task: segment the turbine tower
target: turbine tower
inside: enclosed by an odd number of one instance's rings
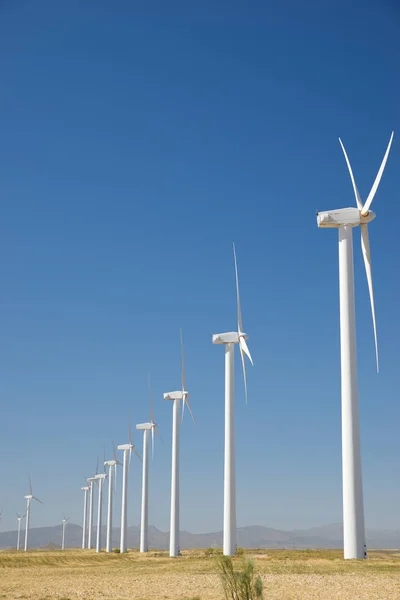
[[[108,504],[107,525],[106,548],[106,552],[112,552],[112,527],[113,485],[114,487],[113,478],[113,470],[114,468],[115,482],[116,484],[117,466],[122,464],[116,459],[116,454],[114,442],[113,443],[113,450],[114,458],[113,460],[105,461],[104,465],[109,467],[108,476]]]
[[[132,433],[129,421],[129,443],[127,444],[118,445],[116,449],[123,451],[123,469],[122,492],[121,524],[120,545],[120,552],[123,553],[127,551],[127,505],[128,483],[128,472],[131,461],[132,449],[141,461],[140,455],[137,452],[132,440]],[[128,457],[128,451],[129,453],[129,460]]]
[[[17,544],[16,548],[18,552],[20,549],[20,541],[21,527],[21,523],[24,518],[25,518],[26,514],[26,513],[22,516],[21,516],[17,513],[16,512],[17,518]]]
[[[65,550],[65,531],[67,522],[70,520],[70,517],[66,518],[63,512],[62,514],[63,517],[62,522],[62,544],[61,549],[64,550]]]
[[[84,486],[86,487],[81,487],[81,489],[84,493],[84,510],[83,514],[82,539],[82,549],[85,549],[86,547],[87,524],[87,494],[90,489],[88,486]]]
[[[150,376],[149,379],[150,409],[150,422],[139,424],[136,425],[136,430],[143,430],[143,453],[142,476],[142,495],[141,518],[140,548],[140,552],[148,552],[148,435],[150,430],[152,434],[152,458],[154,458],[154,434],[157,433],[157,425],[154,421],[154,417],[152,405],[152,395],[150,381]]]
[[[102,519],[102,494],[104,481],[107,477],[106,473],[95,474],[95,478],[98,485],[98,507],[97,516],[96,547],[96,551],[98,554],[101,550],[101,541]]]
[[[180,410],[180,401],[183,400],[182,411],[182,421],[183,419],[185,405],[187,405],[194,423],[195,423],[191,408],[188,400],[189,394],[186,387],[184,364],[184,353],[182,332],[180,330],[182,363],[182,390],[163,394],[164,400],[173,400],[173,406],[172,443],[172,462],[171,485],[171,504],[170,527],[170,557],[176,557],[180,554],[179,537],[179,432]]]
[[[96,480],[96,476],[87,478],[87,482],[89,485],[89,516],[88,535],[88,539],[87,548],[90,549],[92,548],[92,544],[93,522],[93,499],[94,501],[93,492],[93,485]],[[97,472],[97,467],[96,470]]]
[[[319,228],[337,228],[339,240],[339,270],[340,316],[341,374],[342,420],[342,462],[344,559],[361,559],[366,557],[360,442],[356,350],[353,244],[353,228],[360,225],[361,229],[361,244],[369,291],[373,325],[377,369],[379,373],[378,347],[372,277],[368,224],[377,216],[369,209],[378,188],[388,157],[395,132],[392,132],[384,157],[373,185],[366,200],[363,204],[355,182],[351,166],[343,144],[339,138],[349,172],[355,196],[357,207],[326,211],[317,213],[317,223]]]
[[[40,503],[43,504],[37,497],[33,495],[32,487],[30,478],[29,476],[29,481],[30,491],[29,495],[26,495],[25,498],[27,500],[26,517],[26,525],[25,538],[24,551],[28,551],[28,538],[29,534],[30,516],[30,509],[32,500],[35,500]]]
[[[240,300],[237,264],[235,246],[233,245],[237,300],[238,331],[212,335],[213,344],[225,344],[225,438],[224,461],[224,513],[223,536],[223,553],[227,556],[236,555],[236,493],[235,470],[235,440],[234,417],[234,344],[239,344],[244,380],[245,397],[247,402],[247,388],[245,358],[245,353],[253,365],[252,359],[246,343],[247,335],[243,330]]]

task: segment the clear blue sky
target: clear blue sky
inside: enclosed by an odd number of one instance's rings
[[[237,326],[232,241],[237,245],[244,323],[255,365],[248,370],[249,404],[245,405],[239,358],[236,363],[236,402],[238,525],[262,524],[274,527],[304,527],[341,521],[341,479],[337,232],[317,230],[315,211],[354,205],[354,196],[337,137],[344,139],[363,198],[368,194],[393,128],[399,134],[400,11],[395,0],[227,2],[67,0],[0,1],[0,248],[0,369],[2,481],[0,503],[4,508],[3,530],[15,527],[14,512],[23,510],[29,471],[37,494],[46,505],[33,507],[32,526],[58,523],[63,511],[81,523],[83,475],[91,475],[106,443],[109,459],[112,441],[126,443],[128,410],[134,424],[148,419],[147,372],[152,374],[156,415],[165,444],[158,444],[151,472],[150,523],[166,531],[169,526],[171,404],[162,400],[162,392],[180,387],[179,326],[184,330],[188,386],[198,426],[185,419],[181,439],[181,526],[189,531],[212,531],[222,527],[224,349],[211,344],[211,335]],[[397,528],[400,520],[399,456],[400,306],[398,227],[400,175],[397,137],[373,208],[378,214],[370,230],[382,373],[375,373],[372,325],[358,230],[355,234],[359,385],[367,526]],[[133,460],[130,476],[129,524],[139,523],[140,464]],[[133,433],[140,450],[142,436]]]

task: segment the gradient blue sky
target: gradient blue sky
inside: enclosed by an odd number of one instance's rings
[[[147,372],[152,374],[156,416],[165,444],[157,444],[151,475],[150,523],[166,531],[169,526],[171,404],[163,401],[161,393],[180,386],[179,326],[184,330],[188,385],[197,426],[185,419],[181,440],[181,527],[191,531],[212,531],[222,527],[224,349],[211,345],[211,334],[236,328],[236,311],[232,243],[236,241],[245,327],[256,366],[248,369],[249,405],[245,405],[238,355],[236,365],[236,401],[238,525],[262,524],[274,527],[303,527],[341,521],[341,476],[337,232],[317,230],[315,211],[355,205],[352,189],[337,137],[344,139],[363,198],[369,192],[392,130],[399,130],[400,11],[395,0],[227,2],[67,0],[0,1],[0,172],[1,212],[0,383],[3,529],[15,528],[14,510],[22,511],[30,472],[35,492],[46,505],[33,507],[32,526],[59,523],[62,510],[81,523],[83,476],[92,474],[105,444],[110,459],[112,441],[126,443],[128,410],[134,424],[148,419]],[[399,236],[397,222],[400,182],[399,145],[396,139],[373,207],[378,216],[370,229],[382,373],[375,373],[372,325],[358,230],[355,234],[356,293],[362,450],[367,526],[398,528],[400,519],[399,433],[400,333]],[[141,474],[139,462],[133,461],[130,475],[129,524],[139,523]],[[141,451],[141,435],[133,433]]]

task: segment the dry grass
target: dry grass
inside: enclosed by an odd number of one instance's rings
[[[58,551],[0,552],[0,598],[39,600],[190,600],[197,598],[203,600],[222,600],[222,590],[214,559],[205,556],[204,551],[186,551],[180,559],[170,559],[166,552],[149,552],[146,556],[133,551],[123,555],[72,550],[63,552]],[[367,561],[344,561],[340,551],[300,551],[266,550],[248,550],[247,555],[255,560],[256,568],[263,578],[265,600],[325,600],[330,599],[353,600],[400,600],[400,552],[390,551],[371,552]]]

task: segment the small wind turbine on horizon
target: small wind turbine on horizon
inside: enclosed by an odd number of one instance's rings
[[[24,518],[25,518],[26,514],[26,513],[22,516],[17,513],[16,512],[17,518],[17,543],[16,548],[18,552],[20,549],[20,541],[21,527],[21,523]]]
[[[130,466],[132,450],[140,460],[142,459],[136,450],[132,440],[132,432],[129,420],[129,443],[127,444],[118,445],[116,449],[123,451],[123,468],[122,491],[121,523],[120,542],[120,552],[123,553],[127,551],[127,507],[128,485],[128,471]],[[129,460],[128,457],[128,451],[129,453]]]
[[[170,527],[170,557],[176,557],[180,554],[179,535],[179,442],[180,406],[180,401],[183,400],[182,411],[182,420],[183,422],[184,410],[186,404],[193,420],[194,424],[195,422],[188,399],[189,393],[186,388],[184,361],[184,352],[182,330],[180,332],[182,364],[182,390],[163,394],[164,400],[173,400],[173,406],[172,443],[172,461],[171,484],[171,504]]]
[[[116,486],[117,466],[122,464],[117,460],[114,442],[113,443],[113,460],[105,461],[104,465],[109,467],[108,476],[108,505],[107,524],[106,547],[106,552],[112,552],[112,521],[113,502],[114,480],[115,477],[115,484]],[[114,477],[113,475],[113,468],[114,470]]]
[[[85,487],[81,487],[81,491],[85,492],[84,493],[84,507],[83,511],[82,540],[82,549],[86,549],[87,528],[87,494],[90,489],[89,486],[83,486]]]
[[[24,551],[28,551],[28,538],[29,534],[30,516],[30,509],[32,500],[34,500],[41,504],[43,504],[43,502],[33,495],[31,480],[29,476],[29,481],[30,493],[24,497],[27,501],[26,516],[26,523],[25,538]]]
[[[63,512],[62,514],[62,542],[61,549],[64,550],[65,550],[65,531],[67,522],[70,520],[70,517],[66,518]]]
[[[235,439],[234,416],[234,350],[235,344],[239,344],[243,372],[245,395],[247,404],[247,389],[245,355],[249,358],[252,365],[253,363],[249,350],[246,343],[247,335],[243,330],[239,289],[238,272],[235,246],[233,245],[237,300],[238,331],[212,335],[213,344],[225,344],[225,438],[224,461],[224,514],[223,537],[223,554],[229,557],[236,554],[236,537],[237,533],[236,522],[236,492],[235,469]]]
[[[150,422],[139,424],[136,425],[136,430],[143,430],[143,453],[142,476],[142,494],[141,517],[140,548],[140,552],[148,552],[148,434],[151,430],[152,438],[152,459],[154,459],[154,436],[157,431],[157,425],[154,420],[154,416],[152,404],[152,394],[149,375],[150,412]]]
[[[368,224],[377,216],[369,209],[378,188],[389,154],[394,135],[392,132],[382,163],[365,203],[363,204],[357,188],[350,163],[342,141],[339,139],[348,168],[355,196],[357,207],[346,208],[317,213],[317,223],[319,228],[338,228],[339,246],[340,333],[341,361],[342,429],[342,462],[344,559],[362,559],[366,557],[365,546],[365,531],[363,497],[360,442],[356,350],[355,309],[353,250],[353,228],[360,225],[361,229],[361,244],[369,291],[375,344],[375,354],[378,373],[379,370],[378,347],[372,277]]]

